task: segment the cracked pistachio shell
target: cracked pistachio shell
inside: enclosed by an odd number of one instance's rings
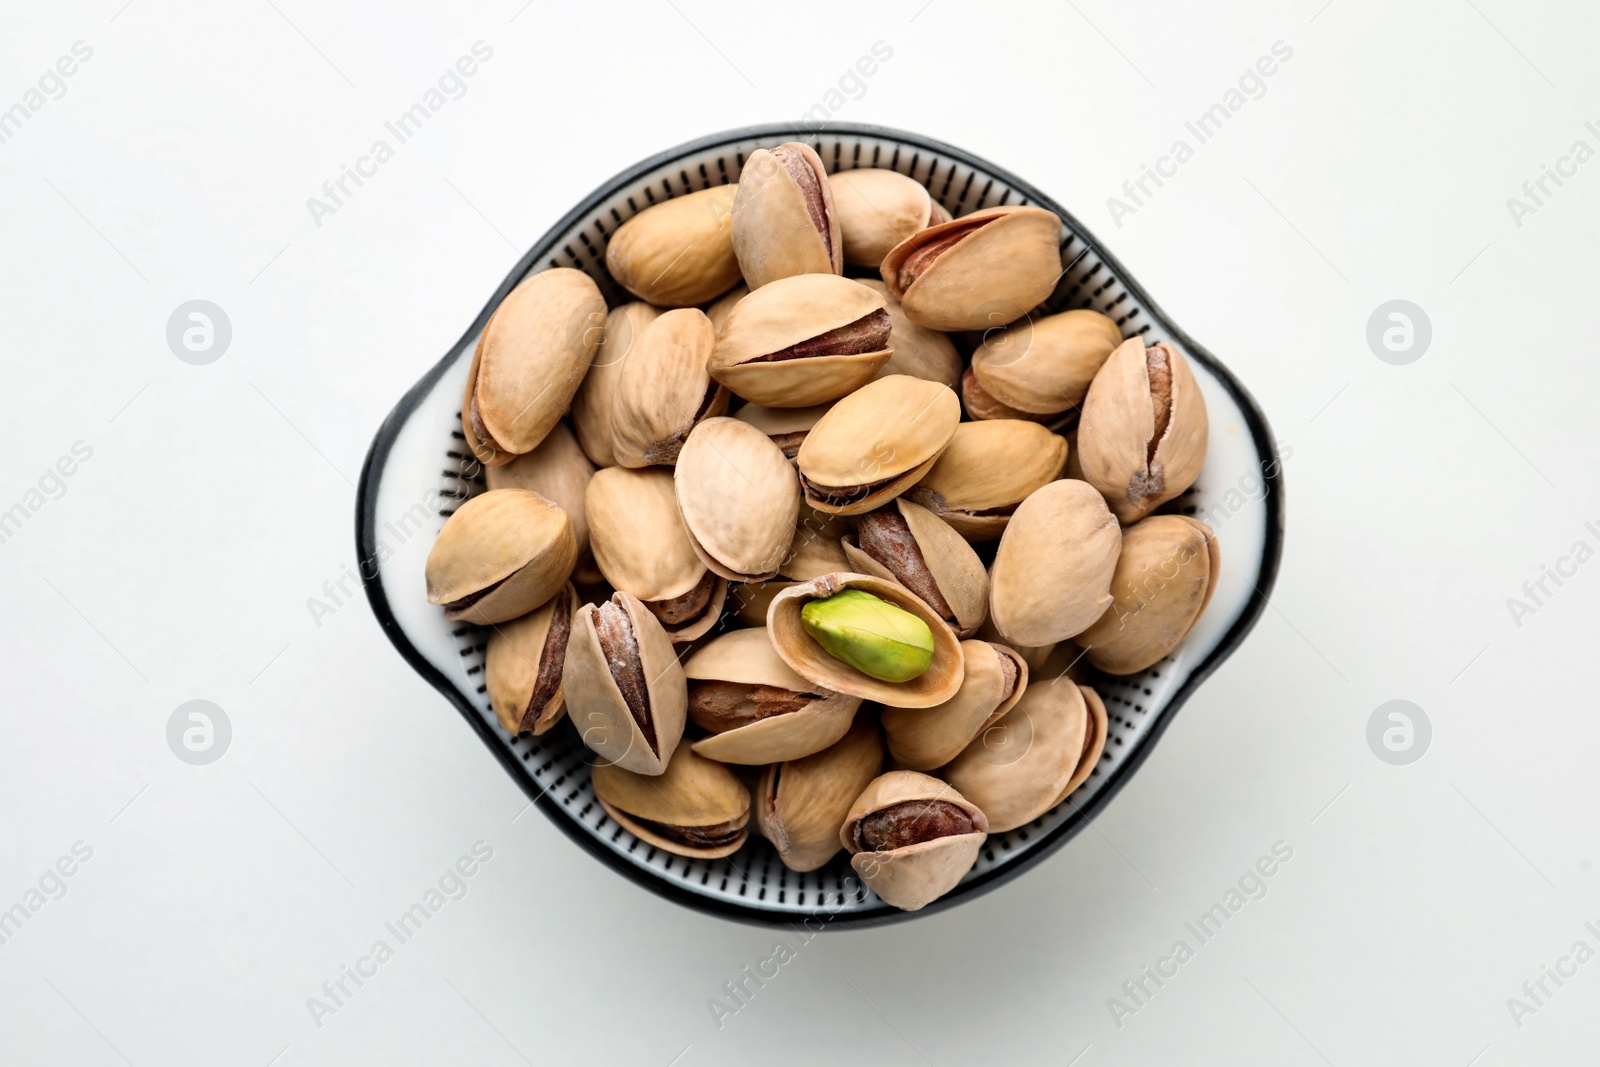
[[[752,291],[779,279],[806,273],[837,274],[842,273],[842,242],[825,168],[813,148],[795,141],[770,150],[756,149],[745,162],[732,208],[732,242],[744,279]]]
[[[673,478],[680,515],[695,553],[709,569],[727,579],[746,583],[774,578],[788,550],[795,529],[800,503],[800,491],[794,470],[780,448],[758,429],[734,418],[719,417],[702,421],[691,431],[679,455]]]
[[[733,417],[752,425],[767,435],[782,451],[789,460],[793,461],[805,437],[832,405],[827,403],[801,408],[782,408],[746,403],[735,412]]]
[[[747,788],[732,771],[684,746],[677,750],[661,775],[645,776],[608,764],[594,766],[590,780],[603,809],[619,824],[649,844],[673,854],[695,859],[714,859],[732,854],[746,842],[751,799]],[[713,846],[685,842],[682,830],[708,832],[720,843]],[[679,836],[668,836],[664,829],[680,830]]]
[[[606,266],[614,280],[640,299],[660,307],[685,307],[706,303],[739,282],[740,272],[732,241],[732,206],[738,190],[731,184],[681,195],[646,208],[623,224],[612,236],[606,248]]]
[[[765,626],[771,604],[778,594],[799,583],[795,581],[772,580],[758,583],[740,584],[730,584],[727,597],[733,604],[736,618],[745,626],[756,627]]]
[[[916,324],[907,317],[900,302],[889,294],[887,287],[880,279],[859,279],[859,284],[865,285],[884,295],[891,322],[890,345],[892,353],[888,361],[879,368],[875,377],[880,378],[895,374],[902,374],[944,384],[953,389],[959,388],[963,370],[963,360],[952,338],[946,333]]]
[[[849,571],[853,569],[843,550],[841,539],[852,530],[849,519],[802,507],[787,554],[780,568],[780,575],[798,582],[825,574]]]
[[[870,715],[858,715],[846,735],[828,748],[809,756],[772,764],[765,769],[755,793],[755,813],[761,833],[773,844],[784,864],[792,870],[803,872],[821,868],[842,848],[840,832],[852,803],[882,770],[884,746],[876,723]]]
[[[998,630],[1009,641],[1025,646],[1048,645],[1079,634],[1102,615],[1111,601],[1109,589],[1121,544],[1121,530],[1098,493],[1088,483],[1063,479],[1051,482],[1032,494],[1018,507],[999,544],[991,570],[991,615]]]
[[[623,365],[612,401],[612,437],[615,460],[622,466],[634,468],[674,463],[685,439],[698,421],[726,413],[729,398],[727,390],[711,380],[705,365],[716,338],[708,317],[695,307],[665,312],[647,326]]]
[[[901,497],[885,506],[900,514],[922,564],[899,553],[887,565],[860,547],[859,534],[846,534],[842,541],[843,552],[850,565],[847,569],[895,581],[922,597],[922,583],[930,582],[949,613],[940,615],[961,639],[973,635],[986,619],[988,611],[988,575],[975,550],[950,524],[920,505]],[[939,605],[930,601],[929,607],[939,613]],[[909,574],[897,573],[896,566],[909,570]]]
[[[582,604],[574,616],[563,668],[563,691],[568,713],[586,746],[609,762],[640,775],[661,775],[677,748],[686,723],[687,683],[670,638],[652,613],[633,595],[619,590],[606,605]],[[608,654],[595,623],[602,609],[624,613],[634,640]],[[643,681],[644,707],[632,708],[613,672],[626,670]],[[646,714],[656,736],[653,746],[642,729],[638,717]]]
[[[928,471],[948,445],[960,420],[960,405],[954,392],[942,384],[897,374],[868,383],[836,403],[814,426],[795,456],[807,505],[832,514],[857,515],[875,509],[910,488]]]
[[[770,604],[766,623],[779,656],[799,675],[827,689],[898,707],[932,707],[949,699],[960,687],[964,668],[959,643],[953,631],[924,602],[898,584],[872,575],[845,572],[823,575],[780,591]],[[897,684],[876,679],[831,656],[806,630],[801,621],[801,609],[812,600],[825,599],[845,589],[857,589],[880,598],[920,618],[929,628],[935,643],[930,667],[909,681]]]
[[[988,815],[991,832],[1000,833],[1026,825],[1054,808],[1085,780],[1098,761],[1106,740],[1107,718],[1099,696],[1066,678],[1054,678],[1032,684],[1012,709],[981,733],[942,771],[946,780]]]
[[[972,370],[981,389],[999,403],[1033,415],[1051,415],[1080,406],[1098,370],[1122,341],[1121,330],[1113,320],[1095,310],[1077,309],[1036,319],[1028,318],[988,332],[972,357]]]
[[[908,176],[887,169],[863,168],[832,174],[828,180],[843,242],[843,261],[848,265],[877,268],[891,249],[912,234],[931,225],[950,220],[949,214],[934,201],[926,188]]]
[[[763,358],[885,312],[885,296],[855,281],[830,274],[800,274],[775,280],[744,298],[730,311],[718,332],[708,365],[711,376],[745,400],[773,407],[807,407],[838,399],[871,379],[892,355],[887,342],[863,352],[815,355],[772,360]]]
[[[820,697],[799,710],[774,715],[695,741],[693,747],[698,754],[729,764],[761,765],[799,758],[824,750],[845,735],[862,701],[859,697],[822,690],[790,669],[775,651],[765,627],[732,631],[715,638],[691,655],[683,667],[689,681],[716,681],[771,687],[799,694],[814,694]]]
[[[1084,478],[1103,494],[1120,522],[1134,523],[1163,503],[1177,497],[1194,483],[1204,463],[1209,429],[1205,402],[1186,358],[1174,347],[1162,341],[1147,349],[1141,336],[1120,344],[1094,378],[1083,405],[1078,438]]]
[[[603,332],[606,305],[594,281],[584,272],[568,268],[552,268],[529,276],[512,290],[494,310],[480,335],[469,372],[462,407],[463,433],[474,455],[487,466],[498,466],[537,446],[565,413],[593,358]]]
[[[1086,649],[1086,660],[1107,673],[1119,675],[1135,674],[1161,661],[1182,642],[1208,604],[1220,573],[1220,551],[1215,535],[1208,525],[1187,516],[1163,515],[1150,517],[1123,529],[1121,552],[1110,584],[1112,602],[1102,617],[1075,639]]]
[[[579,604],[575,588],[569,582],[551,600],[533,612],[493,628],[488,638],[484,674],[490,703],[502,727],[511,734],[527,732],[536,736],[544,734],[563,718],[565,710],[561,679],[571,623]]]
[[[921,325],[945,331],[987,329],[1016,320],[1048,298],[1062,272],[1060,251],[1061,221],[1054,213],[1037,207],[1011,206],[986,209],[916,232],[894,247],[883,260],[880,271],[890,293],[901,302],[908,318]]]
[[[616,465],[611,426],[612,403],[624,363],[635,342],[649,324],[661,315],[661,309],[636,300],[614,309],[607,315],[603,337],[591,366],[573,400],[572,417],[579,443],[594,464],[602,467]]]
[[[851,854],[852,868],[881,899],[902,910],[915,911],[950,891],[972,867],[990,828],[986,812],[944,781],[914,771],[894,770],[879,776],[865,789],[850,808],[840,832],[841,842]],[[943,801],[961,808],[972,820],[975,832],[936,838],[886,851],[863,851],[856,832],[864,817],[902,803],[916,801]]]
[[[1017,507],[1031,494],[1060,477],[1070,452],[1065,438],[1034,422],[1010,419],[960,423],[945,451],[907,497],[933,512],[971,541],[990,541],[1002,535]]]
[[[596,469],[581,448],[573,432],[564,421],[557,424],[538,446],[503,466],[485,468],[485,479],[488,489],[519,488],[537,492],[563,509],[571,524],[580,557],[588,550],[589,532],[583,505],[585,490]]]
[[[446,522],[428,555],[425,572],[429,603],[445,606],[445,618],[486,625],[516,618],[546,602],[569,580],[578,553],[570,522],[562,509],[537,493],[519,488],[486,491],[462,504]]]
[[[966,640],[961,643],[964,665],[964,679],[958,692],[943,704],[927,709],[884,708],[882,719],[890,754],[898,765],[911,770],[930,771],[951,761],[976,737],[1017,704],[1028,686],[1029,669],[1020,655],[1008,647],[981,640]]]

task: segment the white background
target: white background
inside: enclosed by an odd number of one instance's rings
[[[1005,5],[932,1],[754,6],[705,2],[365,4],[100,0],[8,6],[0,34],[0,108],[10,107],[79,39],[94,55],[0,150],[0,511],[20,501],[78,440],[94,454],[0,549],[5,744],[0,751],[0,909],[17,902],[79,840],[94,854],[0,951],[0,1063],[107,1064],[780,1063],[815,1054],[878,1064],[1497,1064],[1578,1062],[1600,1036],[1600,962],[1590,962],[1518,1021],[1506,1004],[1599,921],[1593,674],[1600,564],[1586,564],[1517,621],[1506,603],[1581,540],[1600,549],[1592,309],[1600,163],[1589,163],[1517,226],[1506,203],[1600,119],[1595,9],[1576,0],[1333,0]],[[359,598],[316,620],[307,604],[353,565],[353,483],[378,422],[467,325],[520,252],[591,188],[640,158],[711,131],[795,117],[831,100],[837,119],[896,125],[962,146],[1032,181],[1084,220],[1184,329],[1233,367],[1289,446],[1287,551],[1272,605],[1249,640],[1182,711],[1148,762],[1091,829],[1024,878],[944,915],[807,942],[745,1008],[718,1028],[706,1004],[779,935],[692,914],[610,874],[535,813],[450,706],[401,662]],[[306,1003],[479,839],[495,851],[454,901],[319,1028]],[[479,39],[494,55],[415,138],[319,228],[305,205]],[[1225,929],[1119,1027],[1106,1002],[1159,957],[1278,840],[1294,855]],[[1294,50],[1265,88],[1120,227],[1106,205],[1279,40]],[[189,699],[216,701],[232,720],[233,743],[219,763],[190,767],[168,751],[167,718]],[[217,302],[233,322],[232,346],[208,367],[179,362],[164,339],[169,314],[196,297]],[[1424,707],[1435,733],[1424,759],[1390,767],[1367,748],[1368,716],[1396,697]],[[1381,363],[1364,338],[1374,308],[1399,297],[1426,309],[1434,341],[1417,363]],[[878,40],[894,54],[849,94],[828,94]]]

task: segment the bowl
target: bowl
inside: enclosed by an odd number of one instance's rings
[[[549,230],[517,264],[454,346],[403,396],[380,427],[364,463],[357,495],[356,535],[361,574],[373,612],[403,659],[447,698],[540,811],[590,854],[649,891],[708,914],[776,927],[817,916],[832,928],[854,928],[924,916],[974,899],[1040,863],[1088,825],[1141,766],[1180,707],[1245,638],[1263,611],[1278,568],[1282,540],[1283,476],[1271,430],[1254,400],[1220,362],[1178,328],[1084,226],[1035,187],[966,151],[915,134],[858,124],[772,124],[711,135],[651,157],[603,183]],[[446,620],[424,595],[424,562],[434,537],[457,505],[483,489],[483,480],[461,435],[460,400],[477,337],[492,310],[526,274],[552,267],[573,267],[591,274],[612,306],[633,299],[604,272],[607,239],[632,215],[664,199],[736,180],[750,151],[797,139],[813,146],[830,171],[881,166],[922,182],[953,216],[996,205],[1032,203],[1061,216],[1063,275],[1045,311],[1093,307],[1117,320],[1125,334],[1173,344],[1188,357],[1209,407],[1210,435],[1204,469],[1192,489],[1160,510],[1200,516],[1216,530],[1222,549],[1222,573],[1210,606],[1181,645],[1160,663],[1139,675],[1094,680],[1110,714],[1109,736],[1092,776],[1065,802],[1025,827],[988,837],[972,870],[945,896],[914,914],[891,908],[858,882],[842,853],[820,870],[800,874],[784,867],[769,844],[755,835],[738,853],[721,860],[690,860],[658,850],[618,825],[598,805],[588,779],[592,759],[569,722],[539,738],[506,734],[491,711],[484,683],[485,630]]]

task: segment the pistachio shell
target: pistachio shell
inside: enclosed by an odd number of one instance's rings
[[[792,870],[804,872],[822,868],[841,848],[840,831],[853,802],[881,771],[885,749],[877,726],[870,714],[857,715],[847,734],[829,748],[803,758],[772,764],[765,769],[755,793],[755,812],[761,832],[773,844],[783,863]]]
[[[486,468],[485,479],[488,489],[517,488],[535,491],[563,509],[571,524],[579,557],[588,551],[589,532],[583,504],[586,488],[596,469],[584,453],[572,431],[564,421],[557,424],[538,446],[503,466]]]
[[[898,765],[911,770],[931,771],[953,760],[976,736],[1015,706],[1027,688],[1029,671],[1021,656],[1008,647],[980,640],[968,640],[961,643],[964,662],[964,678],[959,691],[943,704],[927,709],[884,708],[883,725],[891,755]]]
[[[946,331],[986,329],[1016,320],[1049,297],[1062,273],[1060,251],[1061,221],[1054,213],[1037,207],[1009,206],[981,210],[943,224],[921,230],[896,245],[883,260],[880,271],[890,293],[900,300],[909,319],[922,325]]]
[[[884,295],[857,282],[830,274],[800,274],[772,281],[740,301],[723,322],[707,366],[712,376],[739,396],[756,403],[776,407],[809,407],[839,398],[870,380],[892,355],[887,338],[892,321],[887,313]]]
[[[691,656],[684,665],[686,677],[692,681],[718,681],[765,687],[819,697],[798,710],[772,715],[701,739],[692,745],[697,753],[724,763],[760,765],[812,755],[832,745],[848,732],[861,698],[822,690],[794,672],[775,652],[765,627],[733,631],[715,638]]]
[[[775,576],[793,537],[801,497],[795,472],[780,448],[758,429],[736,419],[721,417],[700,422],[685,441],[674,475],[678,508],[694,551],[712,571],[733,581],[761,581]]]
[[[859,283],[883,294],[891,321],[890,345],[892,353],[888,361],[879,368],[874,377],[880,378],[895,374],[903,374],[941,383],[958,390],[962,375],[963,362],[954,342],[948,334],[916,324],[907,317],[900,302],[888,293],[887,286],[879,279],[858,279]]]
[[[647,208],[624,223],[612,236],[606,248],[606,267],[618,283],[643,301],[663,307],[687,307],[709,301],[738,282],[741,275],[731,239],[732,207],[737,191],[736,186],[724,185],[678,196]]]
[[[838,274],[842,273],[842,241],[824,166],[813,149],[795,141],[770,150],[756,149],[745,161],[732,210],[732,241],[743,276],[753,292],[771,281],[806,273]]]
[[[597,349],[605,320],[605,303],[595,283],[586,273],[568,268],[552,268],[529,276],[508,294],[491,314],[477,343],[463,399],[462,422],[467,443],[479,460],[490,467],[502,464],[538,445],[566,411]]]
[[[1009,418],[959,424],[946,450],[906,497],[925,507],[972,541],[994,540],[1003,533],[1018,505],[1034,492],[1060,476],[1069,455],[1067,440],[1036,423]]]
[[[1097,374],[1084,402],[1078,438],[1085,479],[1103,494],[1115,515],[1124,523],[1134,523],[1163,503],[1177,497],[1192,485],[1203,467],[1209,429],[1205,402],[1185,356],[1165,341],[1146,349],[1142,337],[1133,337],[1118,347]]]
[[[792,461],[810,430],[831,407],[831,402],[803,408],[776,408],[747,402],[734,413],[734,417],[761,430],[781,449],[786,457]]]
[[[732,601],[738,621],[746,626],[765,627],[771,603],[779,593],[799,583],[795,581],[773,581],[729,585],[728,599]]]
[[[825,574],[849,571],[853,569],[842,548],[841,538],[851,531],[849,520],[807,507],[802,507],[787,554],[780,568],[780,575],[799,582]]]
[[[824,688],[900,707],[929,707],[945,702],[959,689],[963,674],[963,662],[957,637],[921,600],[896,583],[865,574],[841,573],[823,575],[780,591],[769,607],[767,622],[773,644],[781,658],[800,675]],[[907,683],[888,683],[872,677],[829,655],[806,631],[801,622],[801,609],[812,600],[826,598],[844,589],[859,589],[881,598],[917,616],[928,625],[935,643],[931,667]]]
[[[543,606],[519,618],[494,627],[488,639],[484,672],[487,693],[500,724],[509,733],[529,732],[537,736],[547,732],[563,717],[565,710],[562,686],[562,673],[572,620],[579,604],[577,594],[570,582]]]
[[[577,552],[570,522],[562,509],[533,491],[517,489],[490,490],[463,503],[447,521],[429,553],[425,569],[429,603],[445,605],[445,618],[487,625],[513,619],[549,600],[571,575]]]
[[[1109,590],[1121,543],[1120,529],[1099,494],[1087,483],[1063,479],[1049,483],[1029,496],[1017,509],[1001,539],[991,571],[990,610],[998,631],[1010,641],[1030,646],[1045,645],[1072,637],[1090,626],[1112,602]]]
[[[1048,415],[1080,406],[1095,375],[1122,340],[1121,330],[1113,320],[1096,310],[1078,309],[1036,319],[1028,318],[987,333],[972,357],[972,368],[979,386],[1000,403],[1028,413]]]
[[[890,250],[902,240],[929,225],[934,216],[934,202],[927,189],[913,179],[894,171],[874,167],[834,173],[828,180],[843,242],[843,261],[850,265],[877,268]]]
[[[635,342],[649,324],[661,315],[661,309],[636,300],[614,309],[607,315],[603,337],[591,366],[573,400],[572,417],[579,442],[587,455],[599,467],[615,465],[611,425],[612,403],[624,363]]]
[[[851,854],[852,867],[882,900],[903,910],[916,911],[951,890],[971,868],[990,828],[985,812],[943,781],[912,771],[889,771],[873,781],[851,807],[840,832],[841,841]],[[856,834],[864,818],[902,803],[949,803],[967,814],[974,832],[938,837],[884,851],[865,851]]]
[[[1087,650],[1086,659],[1101,670],[1118,675],[1134,674],[1160,662],[1185,638],[1209,601],[1220,572],[1220,554],[1217,539],[1208,525],[1187,516],[1163,515],[1148,518],[1123,529],[1121,551],[1111,582],[1112,603],[1099,620],[1076,637]]]
[[[651,845],[677,855],[695,859],[715,859],[735,853],[746,841],[750,802],[749,791],[733,772],[685,746],[677,750],[660,776],[644,776],[613,765],[596,765],[590,778],[598,801],[614,821]],[[695,830],[700,831],[701,841],[696,841]]]
[[[868,383],[835,404],[808,434],[796,457],[807,504],[824,512],[848,515],[862,514],[884,504],[918,482],[948,445],[960,420],[960,406],[954,392],[944,385],[898,374]]]
[[[637,774],[658,775],[664,772],[681,738],[686,720],[687,682],[668,635],[648,609],[633,595],[619,590],[606,605],[583,604],[575,615],[564,662],[563,687],[568,713],[586,745],[603,758]],[[602,641],[601,624],[605,618],[626,620],[618,640]],[[632,703],[619,684],[619,674],[635,697]],[[641,727],[640,715],[650,724],[651,735]]]
[[[749,287],[742,282],[708,305],[705,309],[708,318],[712,323],[714,329],[720,331],[729,314],[739,301],[749,294]]]
[[[955,529],[924,507],[900,497],[882,510],[898,514],[915,549],[891,533],[888,538],[862,543],[870,516],[863,516],[863,531],[843,537],[842,548],[851,570],[898,582],[920,597],[951,626],[959,639],[973,635],[985,620],[988,610],[988,576],[975,550]]]
[[[1030,673],[1039,673],[1045,670],[1046,664],[1059,646],[1054,642],[1040,646],[1027,646],[1007,641],[995,626],[992,613],[977,633],[977,639],[1005,645],[1020,656],[1027,665]]]
[[[646,327],[623,366],[612,401],[612,433],[615,458],[620,465],[633,468],[674,463],[686,437],[699,420],[724,414],[728,405],[728,391],[710,380],[705,365],[716,336],[706,315],[696,308],[682,308],[663,313]]]

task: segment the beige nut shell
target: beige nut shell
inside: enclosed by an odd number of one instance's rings
[[[619,590],[610,600],[621,607],[631,621],[647,690],[657,745],[652,749],[617,686],[595,629],[596,604],[583,604],[575,614],[564,664],[563,689],[569,715],[585,744],[604,759],[639,775],[661,775],[679,744],[686,723],[687,683],[672,643],[656,618],[633,595]]]
[[[985,209],[915,233],[890,250],[879,270],[890,293],[900,300],[909,319],[924,326],[947,331],[986,329],[1012,322],[1049,298],[1062,272],[1060,251],[1061,221],[1053,212],[1031,206],[1010,206]],[[961,236],[918,275],[908,287],[901,284],[901,268],[908,257],[925,246],[959,232]]]
[[[502,727],[509,733],[527,732],[537,736],[544,734],[557,724],[565,714],[563,691],[559,679],[552,697],[540,708],[529,704],[537,686],[546,643],[558,606],[567,612],[569,639],[571,622],[579,605],[575,587],[569,582],[541,607],[525,615],[494,627],[488,638],[484,670],[485,685],[493,709]],[[558,678],[565,658],[565,645],[556,650]]]
[[[723,415],[728,407],[728,392],[713,383],[705,366],[716,339],[709,320],[698,308],[681,308],[665,312],[647,326],[624,363],[612,399],[611,423],[614,458],[623,466],[634,468],[674,463],[685,439],[698,420]]]
[[[931,771],[950,762],[979,734],[1014,707],[1028,688],[1029,667],[1019,654],[1005,646],[979,640],[967,640],[960,643],[964,659],[964,680],[958,692],[943,704],[924,709],[885,708],[881,718],[890,754],[898,765],[911,770]],[[1001,660],[1009,659],[1016,669],[1016,682],[1010,693],[1006,694]]]
[[[1123,530],[1121,551],[1111,582],[1112,603],[1101,618],[1075,638],[1085,649],[1088,661],[1107,673],[1119,675],[1135,674],[1161,661],[1181,643],[1207,606],[1221,572],[1219,543],[1208,525],[1187,516],[1161,515],[1149,517]]]
[[[1102,616],[1111,602],[1110,585],[1121,547],[1121,530],[1099,493],[1089,483],[1061,478],[1038,489],[1019,505],[1001,539],[991,568],[990,613],[997,629],[1007,641],[1028,647],[1051,644],[1081,633]]]
[[[890,347],[892,351],[889,360],[877,370],[875,377],[880,378],[895,374],[901,374],[941,383],[953,389],[959,389],[963,370],[963,360],[953,340],[947,333],[919,325],[908,318],[900,302],[891,294],[881,279],[865,278],[857,282],[884,295],[891,322]]]
[[[723,185],[678,196],[647,208],[624,223],[612,236],[606,248],[606,266],[614,279],[641,300],[662,307],[684,307],[705,303],[739,282],[740,273],[732,242],[732,205],[737,193],[736,185]]]
[[[446,618],[485,625],[514,619],[547,601],[570,577],[578,553],[570,522],[562,509],[537,493],[519,488],[486,491],[462,504],[446,522],[429,553],[425,567],[428,602],[445,606],[500,583],[464,609],[446,610]]]
[[[950,891],[970,869],[990,829],[986,813],[948,784],[919,772],[899,770],[885,773],[871,783],[852,806],[840,831],[841,842],[851,854],[852,868],[882,900],[902,910],[915,911]],[[868,814],[906,801],[937,800],[953,803],[971,814],[977,832],[943,837],[892,850],[873,852],[861,852],[854,839],[856,826]]]
[[[821,868],[841,849],[840,830],[854,800],[882,770],[885,748],[877,725],[870,714],[858,714],[846,735],[828,748],[808,756],[767,766],[754,794],[755,815],[761,832],[773,845],[783,863],[792,870],[803,872]]]
[[[976,551],[952,526],[922,506],[901,497],[885,506],[895,508],[904,521],[922,556],[934,584],[955,617],[946,620],[959,638],[971,637],[987,618],[989,589],[988,575]],[[893,581],[897,580],[893,572],[860,548],[853,533],[842,538],[842,549],[851,570]]]
[[[795,459],[809,506],[833,514],[856,515],[870,511],[910,488],[928,471],[948,445],[960,420],[960,404],[954,392],[942,384],[897,374],[871,382],[834,404],[807,435]],[[848,503],[833,503],[816,494],[825,489],[856,490],[873,485],[872,491]]]
[[[694,552],[709,569],[726,579],[745,582],[762,581],[775,576],[788,550],[797,521],[801,496],[794,470],[780,448],[762,431],[738,419],[721,417],[703,420],[691,431],[679,455],[673,479],[680,516]]]
[[[611,426],[612,403],[623,366],[636,341],[648,325],[661,315],[662,309],[638,300],[611,310],[606,319],[604,334],[588,372],[573,399],[572,419],[577,437],[584,451],[597,467],[616,465]]]
[[[834,213],[838,221],[843,243],[843,262],[848,265],[877,268],[891,249],[911,234],[949,217],[934,201],[926,188],[910,177],[888,169],[862,168],[834,173],[829,178]]]
[[[1069,455],[1068,440],[1037,423],[1012,418],[960,423],[948,446],[924,477],[905,496],[935,513],[971,541],[989,541],[1001,536],[1012,518],[1009,512],[1035,491],[1061,476]]]
[[[984,391],[1000,403],[1031,414],[1050,415],[1080,406],[1097,372],[1122,341],[1121,330],[1112,319],[1093,309],[1076,309],[1036,319],[1025,319],[988,333],[971,358],[974,375]]]
[[[796,141],[779,146],[780,151],[799,154],[819,182],[823,217],[829,234],[826,239],[813,222],[803,193],[794,177],[771,151],[758,148],[745,160],[732,210],[732,242],[742,274],[753,293],[772,281],[804,273],[840,274],[842,270],[842,244],[825,168],[813,149]]]
[[[732,823],[749,823],[750,797],[747,788],[732,771],[713,761],[700,756],[687,746],[678,749],[660,776],[644,776],[614,765],[602,764],[593,767],[591,783],[602,807],[617,823],[651,845],[676,855],[697,859],[714,859],[732,854],[744,844],[749,832],[743,829],[731,843],[713,848],[696,848],[664,836],[641,824],[639,820],[672,826],[709,827]]]
[[[564,421],[555,425],[539,445],[502,466],[486,468],[484,473],[487,489],[517,488],[535,491],[563,509],[571,524],[579,557],[589,549],[589,532],[583,502],[588,483],[596,469],[580,446],[571,428]]]

